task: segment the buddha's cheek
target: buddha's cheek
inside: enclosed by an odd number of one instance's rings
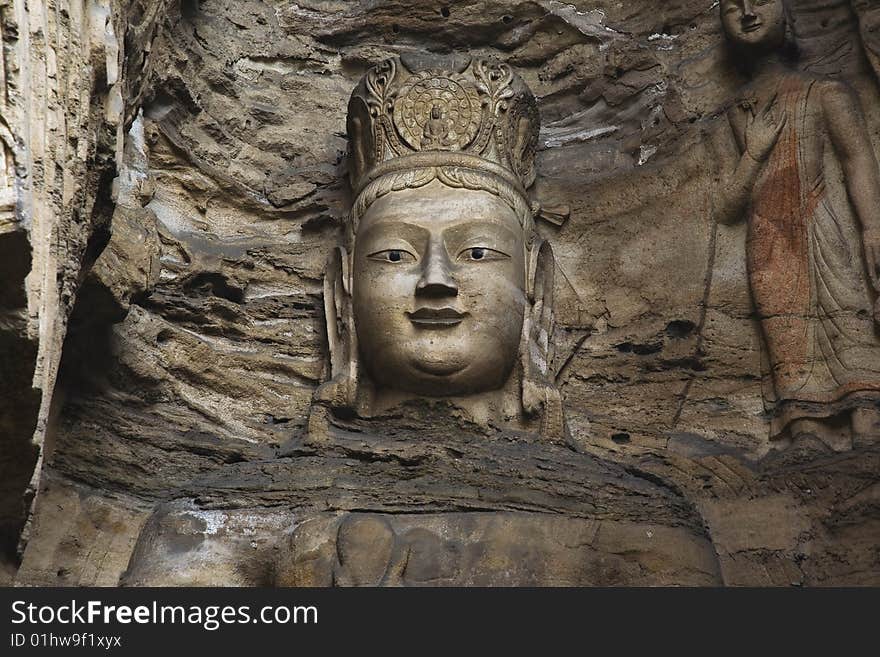
[[[474,266],[467,274],[459,274],[459,306],[470,315],[462,323],[465,355],[469,362],[470,375],[476,380],[485,380],[487,384],[496,387],[501,385],[517,359],[521,338],[526,298],[520,281],[524,277],[515,265],[505,269],[505,263],[493,263],[494,272]]]
[[[400,373],[406,366],[406,346],[414,338],[414,329],[406,314],[412,310],[413,293],[419,275],[388,266],[375,266],[369,262],[355,269],[355,284],[353,292],[353,311],[361,358],[374,379],[381,382]]]

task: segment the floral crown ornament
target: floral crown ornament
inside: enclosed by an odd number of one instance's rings
[[[387,175],[428,168],[449,167],[489,174],[506,183],[528,203],[527,191],[535,179],[535,158],[540,122],[536,99],[524,82],[508,65],[475,58],[406,55],[385,60],[370,70],[355,89],[349,102],[347,127],[350,140],[349,172],[352,189],[356,198],[373,182]]]

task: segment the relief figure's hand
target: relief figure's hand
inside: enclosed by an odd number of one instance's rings
[[[766,161],[774,148],[787,122],[787,117],[785,113],[777,117],[773,109],[777,97],[775,93],[760,110],[748,114],[745,136],[746,153],[755,161],[762,163]]]

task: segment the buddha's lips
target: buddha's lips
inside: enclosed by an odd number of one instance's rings
[[[407,312],[406,314],[410,321],[417,326],[431,328],[438,328],[455,326],[461,323],[464,318],[468,316],[468,313],[462,313],[450,307],[442,308],[421,308],[411,313]]]
[[[742,27],[743,32],[752,32],[760,29],[763,25],[762,21],[757,21],[753,23],[750,23]]]

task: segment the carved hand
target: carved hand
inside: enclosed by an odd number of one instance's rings
[[[749,112],[745,133],[746,153],[754,160],[762,163],[766,161],[778,141],[779,137],[787,122],[787,116],[784,112],[780,117],[776,117],[772,109],[778,94],[774,94],[761,109],[754,113]]]

